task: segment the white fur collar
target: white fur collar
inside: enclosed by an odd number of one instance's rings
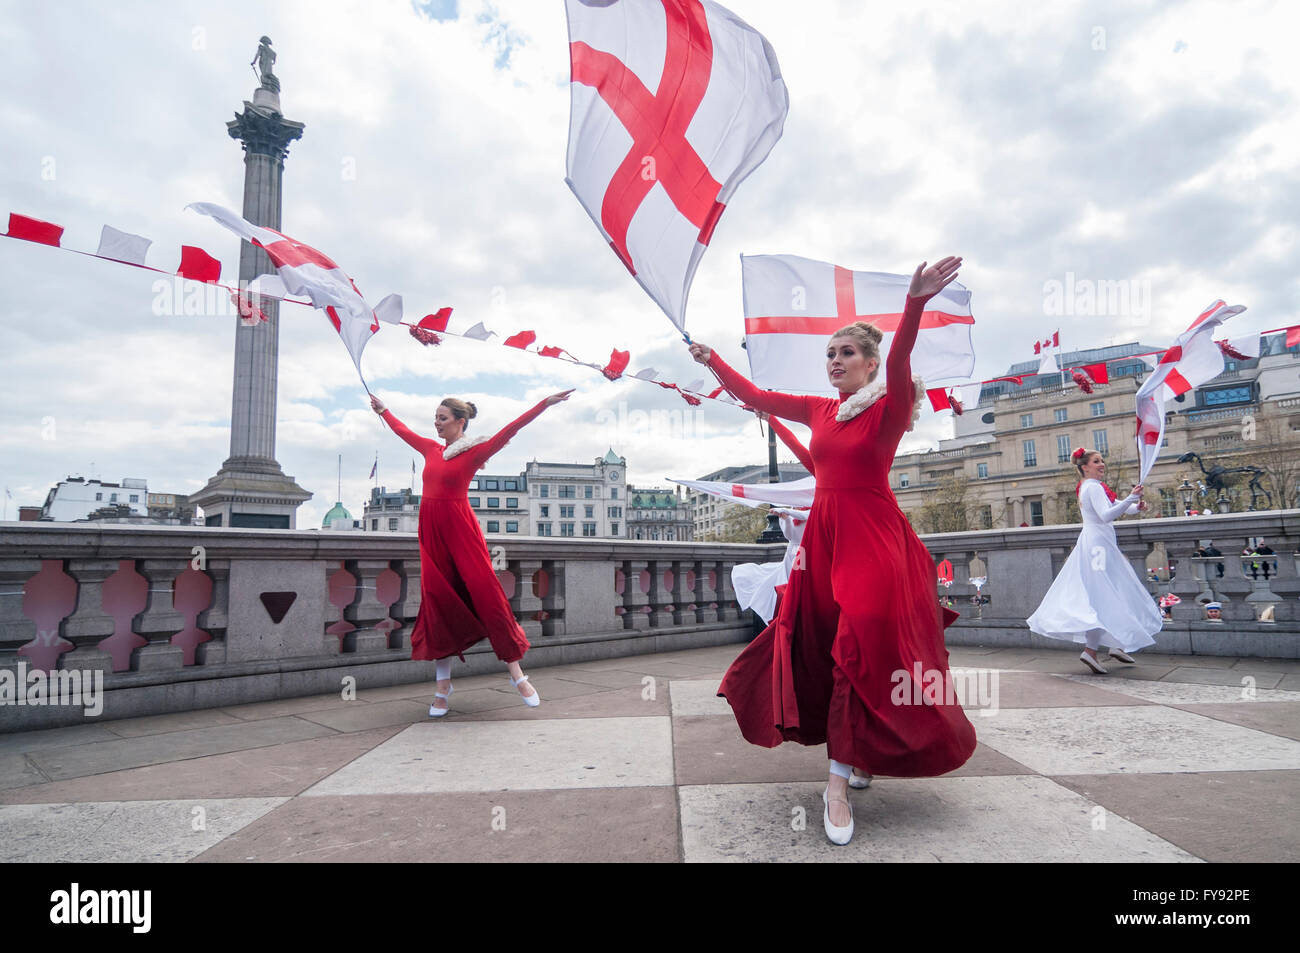
[[[885,393],[886,387],[885,381],[881,379],[865,386],[840,403],[836,416],[837,421],[846,421],[852,419],[871,406]],[[925,392],[922,378],[913,374],[914,397],[913,412],[907,431],[911,431],[920,415],[921,400]]]
[[[449,445],[444,449],[443,456],[443,460],[449,460],[456,456],[477,445],[485,442],[490,438],[485,435],[478,435],[473,437],[463,436],[453,443]]]

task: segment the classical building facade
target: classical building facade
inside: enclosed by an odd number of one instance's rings
[[[469,502],[479,520],[480,527],[485,534],[532,535],[530,528],[527,480],[526,473],[506,474],[479,474],[469,485]]]
[[[386,487],[373,487],[369,500],[364,508],[360,526],[366,532],[401,532],[418,533],[418,516],[420,496],[409,487],[389,492]]]
[[[1004,376],[1023,376],[1022,386],[1006,381],[985,385],[979,403],[954,419],[954,438],[940,441],[939,449],[897,456],[889,478],[899,504],[921,531],[927,531],[926,506],[946,505],[962,494],[969,530],[1077,522],[1077,472],[1069,458],[1075,447],[1101,451],[1107,459],[1107,480],[1118,493],[1128,492],[1138,473],[1135,439],[1136,393],[1150,367],[1134,355],[1155,349],[1134,343],[1066,354],[1059,359],[1062,368],[1106,362],[1110,382],[1086,394],[1065,374],[1036,375],[1036,361],[1013,365]],[[1177,462],[1187,451],[1198,454],[1207,470],[1218,464],[1236,467],[1271,451],[1300,455],[1300,347],[1286,348],[1284,334],[1264,337],[1259,359],[1227,360],[1222,375],[1167,405],[1165,438],[1157,461],[1146,481],[1147,518],[1183,514],[1183,489],[1194,487],[1193,508],[1246,510],[1250,505],[1249,476],[1238,476],[1222,502],[1199,491],[1206,474],[1195,461]],[[964,495],[955,487],[965,478]]]
[[[645,488],[627,487],[627,538],[638,540],[667,541],[689,541],[694,539],[694,524],[691,505],[679,487],[674,488]]]
[[[611,450],[592,464],[567,464],[530,461],[524,475],[527,486],[527,517],[532,528],[532,535],[541,536],[625,538],[627,505],[626,459]]]

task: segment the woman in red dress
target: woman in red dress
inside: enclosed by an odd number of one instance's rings
[[[391,413],[376,396],[371,396],[372,406],[398,435],[425,458],[418,533],[421,559],[421,604],[411,639],[413,660],[436,660],[437,688],[429,712],[431,718],[446,715],[451,688],[450,659],[486,637],[498,658],[507,663],[512,683],[531,708],[541,703],[518,663],[530,645],[515,618],[494,571],[483,534],[466,494],[472,476],[520,430],[550,406],[568,398],[572,390],[550,395],[492,437],[471,438],[464,436],[468,421],[476,415],[474,404],[447,397],[438,407],[434,425],[443,443],[415,434]]]
[[[817,488],[803,539],[804,565],[792,572],[773,623],[740,654],[727,673],[718,692],[729,701],[745,739],[769,748],[788,740],[809,746],[826,743],[831,763],[823,820],[832,842],[847,843],[854,829],[846,787],[865,787],[875,772],[900,777],[934,776],[954,770],[968,759],[976,746],[975,732],[952,691],[933,559],[901,511],[889,487],[888,476],[896,448],[916,418],[924,387],[910,372],[910,357],[926,302],[957,276],[960,258],[948,258],[914,272],[904,312],[886,361],[887,383],[873,383],[879,366],[880,331],[862,321],[838,330],[827,345],[827,374],[840,399],[790,395],[760,390],[700,343],[690,346],[695,360],[709,365],[735,396],[752,407],[811,426]]]

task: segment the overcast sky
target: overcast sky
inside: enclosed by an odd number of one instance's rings
[[[784,137],[732,199],[694,280],[686,328],[744,369],[739,253],[791,253],[864,270],[908,272],[920,261],[959,253],[975,316],[976,378],[987,378],[1028,357],[1033,337],[1059,329],[1066,350],[1132,341],[1165,346],[1215,297],[1250,308],[1227,328],[1233,335],[1296,323],[1300,72],[1294,68],[1295,5],[1262,2],[930,3],[734,0],[729,6],[771,41],[791,96]],[[102,224],[153,238],[148,264],[174,270],[182,243],[204,246],[236,276],[238,240],[183,206],[201,200],[241,209],[244,153],[224,128],[257,84],[249,63],[262,33],[273,39],[285,115],[307,125],[285,163],[283,230],[334,257],[372,302],[395,290],[405,297],[408,320],[450,304],[461,328],[480,319],[503,336],[524,328],[593,362],[629,348],[634,371],[651,366],[683,385],[703,376],[668,320],[626,273],[564,183],[569,98],[566,22],[560,1],[29,3],[1,2],[0,208],[65,225],[64,246],[94,252]],[[8,239],[0,241],[0,279],[5,291],[0,444],[10,519],[67,475],[146,478],[153,492],[196,492],[229,454],[234,318],[162,313],[151,273]],[[579,388],[493,458],[493,472],[519,471],[528,459],[588,463],[612,446],[642,486],[767,458],[753,418],[721,404],[691,410],[672,391],[455,338],[429,349],[387,326],[365,350],[366,379],[412,428],[431,434],[435,405],[446,394],[472,399],[481,410],[472,432],[493,432],[549,392]],[[376,451],[383,484],[409,486],[412,453],[371,414],[345,349],[319,312],[282,307],[277,459],[315,498],[299,509],[299,527],[317,526],[336,498],[337,455],[343,454],[343,503],[359,517]],[[1070,274],[1078,281],[1132,281],[1140,294],[1117,313],[1052,315],[1044,288]],[[926,413],[901,450],[918,449],[951,433],[951,421]]]

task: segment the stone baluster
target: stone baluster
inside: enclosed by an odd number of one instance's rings
[[[700,607],[697,614],[699,621],[703,623],[712,623],[718,621],[719,617],[717,601],[718,597],[716,589],[717,572],[716,563],[710,559],[697,562],[697,603]]]
[[[623,597],[624,615],[624,625],[626,629],[644,630],[650,628],[650,564],[647,560],[634,559],[623,562],[623,570],[626,580]]]
[[[148,606],[139,617],[136,631],[149,642],[137,651],[135,667],[141,672],[184,667],[185,649],[170,642],[172,636],[185,628],[188,619],[175,607],[174,588],[176,578],[190,566],[189,558],[173,559],[144,559],[139,562],[138,570],[148,581]]]
[[[516,619],[530,641],[543,637],[546,632],[544,625],[545,599],[550,593],[555,582],[541,560],[526,559],[510,562],[516,581],[513,595],[508,598]]]
[[[735,560],[718,562],[718,583],[717,588],[719,621],[730,621],[739,619],[742,615],[731,580],[731,571],[735,564]]]
[[[542,604],[540,615],[541,633],[542,637],[550,637],[565,630],[567,597],[566,592],[567,560],[543,560],[539,575],[534,577],[536,594]],[[539,580],[544,580],[546,585],[541,585]]]
[[[1169,591],[1182,600],[1171,608],[1171,618],[1176,621],[1187,622],[1199,621],[1205,618],[1203,604],[1213,599],[1204,576],[1198,575],[1196,563],[1204,561],[1190,555],[1174,556],[1175,575],[1169,586]]]
[[[116,627],[115,621],[103,606],[103,587],[106,580],[119,570],[119,559],[68,559],[66,572],[78,582],[77,610],[65,621],[64,635],[77,646],[62,657],[61,667],[86,671],[100,671],[107,675],[113,671],[113,657],[108,651],[99,647],[99,643],[113,635]]]
[[[1292,622],[1300,618],[1300,574],[1295,553],[1296,544],[1293,540],[1280,538],[1270,543],[1276,551],[1277,573],[1271,580],[1271,588],[1278,596],[1280,601],[1275,610],[1275,619],[1279,622]]]
[[[197,626],[212,635],[212,639],[197,646],[195,656],[197,665],[216,665],[224,663],[227,657],[227,634],[229,619],[231,561],[227,558],[205,558],[200,568],[207,572],[214,583],[210,607],[198,617]]]
[[[389,618],[388,607],[378,599],[377,584],[379,575],[389,570],[389,561],[382,559],[358,559],[345,561],[346,568],[358,579],[358,598],[345,609],[344,618],[356,626],[355,630],[346,634],[343,638],[342,652],[346,653],[373,654],[387,651],[389,647],[388,630],[380,625]]]
[[[1243,572],[1242,559],[1237,553],[1227,550],[1224,557],[1225,575],[1214,587],[1222,604],[1222,617],[1225,623],[1255,622],[1254,610],[1245,601],[1246,596],[1254,590],[1253,581]]]
[[[401,592],[398,599],[391,608],[392,617],[403,623],[402,628],[395,632],[396,647],[409,651],[411,647],[411,637],[419,612],[422,599],[420,561],[418,557],[393,561],[391,565],[401,578]]]

